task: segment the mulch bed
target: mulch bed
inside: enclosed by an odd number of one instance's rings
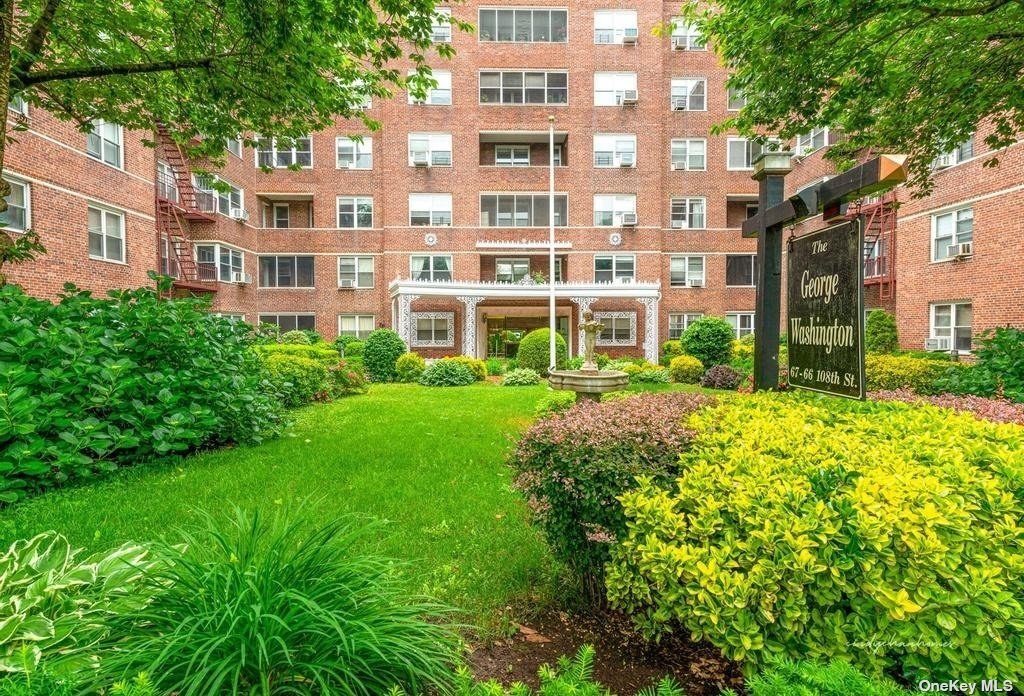
[[[620,614],[610,613],[583,615],[552,612],[536,618],[512,637],[476,647],[468,657],[469,665],[478,679],[494,678],[506,686],[518,680],[536,688],[538,684],[537,670],[543,663],[554,663],[560,655],[574,656],[581,645],[592,644],[596,650],[595,679],[619,696],[631,696],[668,675],[685,688],[686,696],[717,696],[723,688],[743,686],[739,665],[726,659],[710,644],[696,644],[680,637],[666,635],[659,644],[648,644],[637,633],[627,618]]]

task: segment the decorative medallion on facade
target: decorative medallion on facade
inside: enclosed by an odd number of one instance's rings
[[[614,246],[620,246],[622,243],[622,235],[618,232],[609,234],[609,243]]]
[[[427,233],[424,237],[424,243],[428,246],[435,246],[438,241],[438,236],[434,233]]]

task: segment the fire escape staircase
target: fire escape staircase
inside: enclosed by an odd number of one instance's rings
[[[189,291],[202,292],[215,292],[217,288],[215,273],[204,273],[204,269],[196,262],[193,250],[190,225],[194,223],[213,222],[212,201],[201,200],[192,182],[191,169],[178,144],[171,137],[165,125],[159,124],[156,129],[158,158],[168,165],[173,180],[162,181],[158,175],[155,206],[158,252],[162,272],[175,276],[174,287]],[[166,239],[166,260],[163,252]]]
[[[896,229],[897,225],[896,198],[895,191],[889,191],[874,200],[850,207],[847,217],[862,216],[864,221],[864,247],[865,285],[879,285],[879,299],[889,299],[893,297],[895,281]]]

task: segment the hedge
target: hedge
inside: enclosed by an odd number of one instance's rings
[[[865,360],[866,381],[868,390],[893,390],[908,388],[920,394],[930,394],[942,391],[939,380],[953,374],[961,374],[972,369],[970,365],[899,355],[867,354]]]

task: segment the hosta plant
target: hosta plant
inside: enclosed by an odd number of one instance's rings
[[[521,368],[505,373],[501,383],[504,386],[527,386],[539,384],[541,380],[540,374],[529,368]]]
[[[440,387],[465,386],[475,382],[476,378],[470,367],[460,361],[450,360],[439,360],[427,368],[419,378],[419,384],[426,386]]]

